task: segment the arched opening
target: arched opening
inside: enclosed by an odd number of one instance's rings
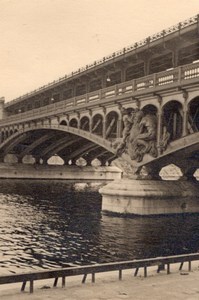
[[[170,140],[174,140],[181,137],[182,135],[182,124],[183,120],[182,115],[182,104],[174,100],[169,102],[163,107],[163,126],[165,126],[170,135]]]
[[[101,161],[97,158],[96,158],[92,160],[91,165],[96,167],[101,166]]]
[[[18,160],[16,155],[14,154],[9,154],[9,153],[5,155],[4,160],[5,163],[18,163]]]
[[[162,179],[165,180],[177,180],[181,177],[183,176],[183,175],[180,168],[177,166],[173,164],[170,164],[162,168],[159,174]]]
[[[193,133],[199,131],[199,96],[195,98],[189,103],[189,107],[188,122],[188,127],[189,133]]]
[[[67,122],[64,120],[63,119],[60,123],[60,125],[67,126]]]
[[[76,160],[76,165],[79,166],[86,166],[87,165],[87,161],[83,158],[81,157]]]
[[[157,110],[156,106],[152,105],[147,105],[143,107],[142,110],[144,113],[144,115],[150,114],[151,115],[156,115],[157,114]]]
[[[35,162],[35,158],[31,155],[25,155],[23,158],[22,162],[24,163],[22,164],[34,164]]]
[[[13,133],[13,130],[10,130],[10,137]]]
[[[49,166],[50,165],[64,165],[64,161],[60,156],[56,155],[55,155],[51,157],[50,157],[47,162]]]
[[[92,133],[102,136],[103,134],[103,119],[102,115],[98,114],[96,114],[93,118],[93,120],[92,125],[93,123],[92,129]]]
[[[199,181],[199,169],[197,169],[194,173],[193,175],[196,179],[197,180]]]
[[[106,132],[105,134],[106,138],[117,138],[118,126],[118,114],[116,112],[112,111],[113,112],[108,113],[106,117]]]
[[[1,142],[3,142],[5,138],[5,136],[4,132],[1,132]]]
[[[76,128],[78,127],[78,124],[77,119],[74,118],[70,120],[69,125],[70,126]]]
[[[85,117],[81,118],[80,123],[80,129],[87,131],[89,131],[89,127],[90,121],[88,117],[84,116]]]

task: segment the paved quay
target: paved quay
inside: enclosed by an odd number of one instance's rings
[[[0,299],[3,300],[80,300],[110,300],[123,299],[144,300],[142,299],[173,300],[177,299],[184,300],[199,300],[199,262],[194,262],[193,265],[192,271],[188,272],[186,263],[181,271],[178,271],[179,265],[171,265],[171,274],[167,275],[166,271],[162,271],[158,275],[154,267],[149,268],[148,277],[144,279],[143,270],[140,270],[137,277],[133,277],[134,271],[130,270],[124,271],[122,280],[118,281],[118,272],[115,272],[96,274],[96,283],[91,283],[91,279],[89,274],[86,284],[81,284],[82,276],[67,278],[65,288],[61,288],[61,279],[56,288],[52,288],[53,280],[44,280],[35,283],[34,293],[30,294],[28,291],[29,286],[27,286],[27,291],[22,293],[20,291],[20,284],[8,285],[0,286]]]

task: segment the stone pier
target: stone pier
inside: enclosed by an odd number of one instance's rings
[[[122,179],[120,180],[116,180],[101,188],[99,192],[102,194],[102,210],[110,213],[139,215],[143,216],[150,215],[176,214],[183,213],[199,213],[199,182],[185,181],[181,180],[177,181],[171,180],[167,181],[159,180],[144,180]]]

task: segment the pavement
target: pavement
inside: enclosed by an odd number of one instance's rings
[[[193,262],[192,271],[188,272],[188,267],[185,263],[183,269],[179,272],[179,264],[171,265],[171,274],[167,275],[166,271],[156,272],[156,267],[150,267],[148,270],[148,277],[144,279],[143,270],[140,270],[137,277],[134,277],[134,270],[129,270],[123,271],[123,276],[121,281],[118,280],[118,272],[112,272],[96,274],[96,282],[91,284],[91,277],[89,274],[85,284],[81,284],[82,276],[78,276],[66,278],[66,287],[62,288],[61,285],[61,278],[56,288],[53,288],[53,280],[46,280],[35,282],[34,289],[34,293],[30,294],[27,287],[27,291],[23,292],[20,292],[21,283],[4,285],[0,286],[0,300],[81,300],[114,300],[121,299],[144,300],[173,300],[177,299],[184,300],[199,300],[199,262]]]

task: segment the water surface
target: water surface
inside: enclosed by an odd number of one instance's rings
[[[33,270],[88,264],[135,259],[140,258],[153,257],[195,252],[199,250],[199,215],[187,215],[156,217],[141,217],[123,218],[116,216],[106,215],[101,212],[101,195],[97,192],[99,184],[78,183],[62,181],[1,180],[0,185],[0,274],[19,273]]]

